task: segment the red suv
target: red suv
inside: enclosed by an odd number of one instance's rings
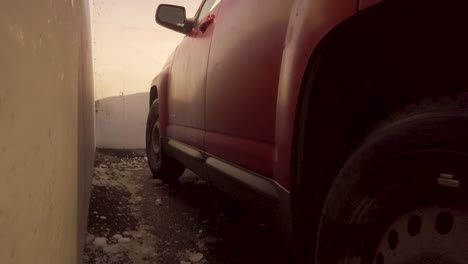
[[[294,243],[297,255],[303,262],[328,263],[402,263],[434,261],[438,263],[468,263],[468,213],[467,207],[468,169],[468,30],[463,1],[372,0],[205,0],[193,18],[187,18],[183,6],[159,5],[156,16],[157,24],[184,34],[185,38],[152,83],[146,139],[149,165],[155,176],[170,181],[176,180],[187,167],[228,194],[255,206],[268,207],[276,213],[281,227]]]

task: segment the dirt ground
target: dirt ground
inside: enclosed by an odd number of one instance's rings
[[[160,264],[223,263],[288,263],[289,252],[285,243],[278,231],[264,220],[265,216],[254,214],[244,207],[238,204],[186,169],[179,186],[170,186],[152,177],[143,155],[131,152],[122,153],[103,151],[98,151],[96,158],[90,207],[88,230],[85,253],[85,264],[111,263],[134,264],[156,263]]]

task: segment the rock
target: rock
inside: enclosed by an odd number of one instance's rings
[[[94,235],[93,235],[89,233],[88,233],[86,237],[86,244],[87,244],[91,243],[95,238]]]
[[[160,186],[164,184],[164,182],[162,180],[158,179],[152,179],[150,182],[158,186]]]
[[[104,237],[98,237],[94,239],[93,244],[95,246],[99,247],[103,247],[107,245],[107,239]]]
[[[123,238],[123,236],[119,234],[115,234],[112,238],[114,240],[120,240],[118,239]]]
[[[222,242],[222,239],[220,238],[213,237],[209,237],[205,239],[205,242],[210,244],[215,243]]]
[[[103,251],[108,254],[111,255],[111,254],[115,254],[120,252],[120,246],[118,245],[107,245],[103,247]]]
[[[162,206],[163,204],[161,199],[156,199],[155,204],[159,206]]]
[[[195,244],[197,244],[198,249],[202,251],[207,249],[205,242],[201,241],[199,241]]]
[[[203,258],[203,254],[201,253],[197,253],[193,254],[192,256],[190,256],[189,260],[193,263],[195,263],[200,262]]]
[[[141,232],[137,231],[136,231],[132,233],[132,236],[136,238],[142,238],[143,236]]]
[[[141,247],[140,252],[144,255],[153,255],[155,253],[152,247]]]
[[[127,237],[123,237],[123,238],[118,239],[118,243],[122,243],[120,244],[124,243],[128,243],[132,240],[131,239]]]

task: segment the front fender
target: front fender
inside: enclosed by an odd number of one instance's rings
[[[275,137],[276,145],[276,162],[274,170],[274,179],[289,190],[291,186],[291,163],[293,138],[300,92],[308,65],[316,47],[329,31],[346,19],[354,15],[357,11],[359,2],[355,0],[297,0],[293,5],[288,26],[282,60],[277,100]]]

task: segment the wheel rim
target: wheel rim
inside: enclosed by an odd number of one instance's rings
[[[373,264],[439,263],[454,264],[468,263],[468,251],[465,249],[468,244],[468,211],[458,208],[445,208],[437,206],[432,206],[418,209],[407,213],[397,219],[388,229],[382,237],[373,260]]]
[[[161,146],[160,139],[159,120],[158,120],[153,127],[152,132],[152,138],[151,142],[152,152],[158,157],[160,156]]]
[[[357,264],[370,263],[377,264],[442,263],[455,264],[468,263],[468,252],[465,247],[468,243],[468,205],[466,201],[467,194],[466,156],[453,152],[425,152],[410,153],[393,157],[361,174],[359,184],[351,183],[352,191],[342,196],[338,195],[330,196],[329,209],[321,220],[322,225],[319,236],[320,242],[315,260],[319,263],[350,263]],[[421,222],[419,232],[417,232],[418,221],[414,216],[418,216]],[[445,219],[450,219],[450,214],[453,219],[451,227]],[[341,193],[333,189],[333,193]]]

